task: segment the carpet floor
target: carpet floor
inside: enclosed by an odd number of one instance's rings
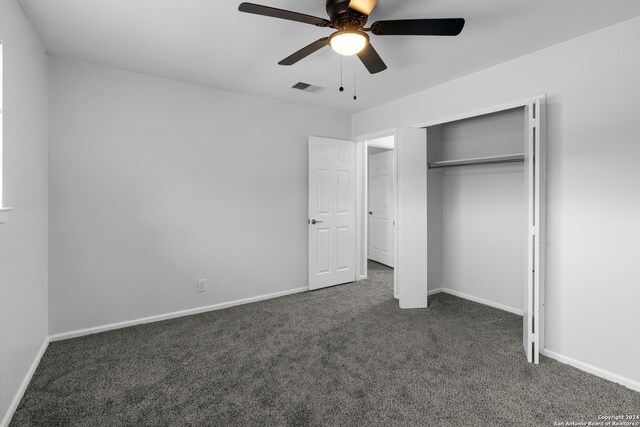
[[[445,294],[434,295],[428,309],[400,310],[392,295],[392,270],[371,262],[367,281],[278,298],[243,306],[51,343],[43,358],[11,422],[10,426],[249,426],[254,425],[341,426],[468,426],[526,425],[554,426],[553,422],[596,421],[599,415],[640,414],[640,393],[544,357],[538,367],[527,363],[521,346],[522,317]]]

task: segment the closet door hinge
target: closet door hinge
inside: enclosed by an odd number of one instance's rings
[[[531,236],[535,236],[536,234],[536,227],[534,226],[530,226],[530,228],[529,232]]]
[[[530,118],[531,127],[536,128],[538,128],[538,119],[536,118]]]

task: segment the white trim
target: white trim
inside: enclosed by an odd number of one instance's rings
[[[369,133],[364,135],[357,136],[352,138],[353,141],[358,142],[363,142],[376,139],[382,138],[388,136],[392,136],[397,137],[397,128],[391,128]],[[397,140],[394,140],[394,144],[397,143]]]
[[[11,420],[32,378],[47,348],[50,341],[49,338],[45,338],[29,369],[26,374],[11,403],[0,423],[0,427],[8,427]]]
[[[307,286],[294,289],[253,297],[227,302],[201,307],[152,316],[121,322],[83,329],[62,333],[52,335],[48,338],[51,342],[69,339],[82,336],[138,325],[192,315],[251,303],[302,292],[308,291]]]
[[[439,293],[445,292],[443,288],[436,288],[438,289],[429,290],[427,293],[428,297],[429,296]]]
[[[14,208],[6,207],[0,207],[0,224],[6,223],[8,219],[8,213]]]
[[[3,75],[4,71],[3,64],[3,43],[0,39],[0,224],[5,223],[8,219],[7,213],[9,208],[2,208],[4,202],[3,197],[3,190],[4,186],[3,179],[3,166],[4,162],[3,157],[4,150],[3,145],[3,138],[4,132],[3,128],[4,116],[4,106],[3,102],[4,98],[3,85],[4,79]]]
[[[366,141],[354,141],[356,148],[356,221],[355,225],[356,237],[356,250],[355,254],[356,268],[356,280],[366,280],[368,276],[367,261],[367,232],[366,228],[367,204],[367,151],[368,153]]]
[[[458,297],[482,304],[489,306],[512,313],[521,316],[523,315],[523,310],[512,307],[481,298],[457,291],[446,288],[442,288],[427,292],[429,295],[438,292],[442,292]]]
[[[398,284],[399,259],[398,254],[399,251],[398,246],[398,214],[400,207],[398,193],[398,153],[397,149],[398,145],[398,130],[396,129],[394,133],[394,152],[393,159],[394,175],[393,188],[395,201],[394,218],[394,263],[393,286],[394,299],[400,300],[400,294]]]
[[[548,349],[544,349],[542,354],[558,361],[572,366],[578,369],[602,378],[622,385],[632,390],[640,392],[640,382],[622,376],[575,359],[560,354]]]
[[[534,99],[547,96],[543,94],[499,105],[484,108],[469,112],[459,114],[443,118],[433,120],[413,125],[414,128],[422,128],[456,121],[494,113],[520,107],[524,107],[530,103],[532,99]]]
[[[388,135],[388,136],[366,141],[367,147],[385,148],[391,150],[395,149],[395,135]]]

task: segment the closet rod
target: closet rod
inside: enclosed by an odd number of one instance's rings
[[[440,161],[431,163],[428,164],[429,169],[463,166],[505,163],[523,162],[525,157],[524,154],[517,154],[515,155],[506,155],[487,157],[453,160]]]

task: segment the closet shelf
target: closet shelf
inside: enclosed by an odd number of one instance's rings
[[[486,157],[441,161],[430,163],[428,165],[429,169],[463,166],[477,165],[490,164],[505,163],[524,162],[525,154],[513,154],[511,155],[505,155]]]

